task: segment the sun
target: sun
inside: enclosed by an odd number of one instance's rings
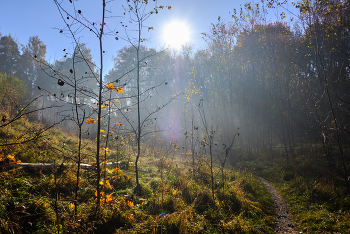
[[[168,45],[172,48],[179,49],[190,40],[190,35],[188,27],[184,22],[177,21],[173,21],[165,26],[164,28],[163,37],[164,40],[166,45]]]

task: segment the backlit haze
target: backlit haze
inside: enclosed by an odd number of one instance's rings
[[[153,27],[153,30],[148,30],[147,34],[144,35],[147,40],[144,44],[148,47],[160,49],[166,47],[170,44],[172,48],[179,49],[183,43],[188,43],[195,49],[203,48],[205,44],[201,34],[209,31],[211,27],[211,23],[216,23],[219,15],[224,20],[231,20],[231,15],[234,9],[238,9],[246,2],[242,0],[236,1],[227,0],[223,1],[199,0],[192,1],[182,0],[173,1],[169,0],[158,1],[158,5],[171,6],[171,10],[164,9],[157,14],[152,15],[145,23],[143,27]],[[47,53],[46,58],[51,62],[64,57],[63,48],[69,53],[73,51],[73,46],[71,38],[67,35],[58,33],[60,29],[64,27],[64,23],[53,1],[45,0],[27,1],[13,0],[13,1],[0,1],[0,32],[4,35],[10,34],[17,39],[19,43],[26,44],[29,38],[37,35],[47,46]],[[112,31],[123,31],[122,25],[130,24],[128,18],[123,15],[124,10],[121,6],[125,2],[121,1],[116,1],[108,4],[107,10],[110,10],[107,14],[106,24],[107,28]],[[86,0],[82,1],[74,1],[75,7],[81,9],[82,15],[93,22],[100,23],[101,19],[100,2],[95,0]],[[105,59],[105,71],[108,71],[113,65],[112,59],[116,52],[129,43],[122,40],[115,41],[113,36],[106,35],[104,39],[104,47],[106,48]],[[98,57],[98,42],[96,37],[83,30],[78,38],[80,42],[86,43],[88,47],[92,49],[93,59]],[[64,0],[62,6],[70,6],[69,0]],[[132,30],[129,25],[129,30]]]

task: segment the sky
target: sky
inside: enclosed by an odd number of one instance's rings
[[[46,59],[51,62],[62,59],[65,53],[63,49],[69,52],[73,51],[72,39],[64,33],[59,33],[60,29],[63,29],[65,25],[57,8],[53,0],[36,0],[32,1],[24,0],[16,0],[6,1],[2,0],[0,3],[0,31],[3,36],[10,34],[16,39],[18,43],[25,45],[31,36],[37,36],[47,45],[47,50]],[[166,26],[173,22],[181,22],[187,26],[189,31],[189,43],[196,49],[200,49],[206,46],[201,34],[209,31],[212,23],[216,23],[219,15],[224,20],[230,20],[230,16],[234,8],[239,9],[240,5],[244,5],[245,0],[158,0],[158,5],[171,6],[171,10],[165,9],[147,19],[144,23],[145,27],[153,27],[153,30],[147,31],[143,34],[147,40],[145,46],[159,49],[166,46],[163,37]],[[111,31],[117,31],[122,33],[123,29],[122,24],[128,24],[128,30],[133,30],[132,26],[127,18],[123,16],[123,6],[127,1],[117,0],[107,4],[108,16],[114,16],[106,19],[106,24]],[[101,23],[101,1],[95,0],[73,0],[76,8],[81,10],[83,16],[87,18],[92,22]],[[113,67],[113,57],[115,57],[118,50],[129,44],[122,40],[115,40],[115,35],[106,35],[104,39],[104,48],[106,52],[104,56],[106,72]],[[98,39],[91,33],[83,30],[78,36],[79,41],[87,44],[87,47],[91,49],[93,57],[97,59],[99,55],[99,46]],[[61,0],[63,7],[71,8],[72,4],[67,0]]]

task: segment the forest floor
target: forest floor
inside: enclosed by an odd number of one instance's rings
[[[294,226],[287,205],[282,198],[275,188],[266,180],[260,177],[258,177],[260,180],[265,186],[270,194],[274,204],[274,208],[276,211],[277,215],[275,218],[275,225],[276,223],[275,233],[285,233],[298,234],[299,232],[295,230],[294,231]]]

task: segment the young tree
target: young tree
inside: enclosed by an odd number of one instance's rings
[[[99,211],[101,198],[101,188],[100,184],[101,176],[101,145],[102,141],[101,136],[102,125],[103,107],[107,106],[112,99],[106,96],[109,92],[104,91],[116,89],[118,93],[123,91],[126,87],[122,88],[113,86],[118,83],[121,77],[117,78],[115,81],[111,81],[105,84],[103,79],[104,69],[104,63],[103,56],[105,52],[103,46],[104,39],[108,35],[116,36],[115,39],[123,38],[131,44],[136,52],[134,68],[130,69],[136,71],[136,95],[129,95],[136,98],[138,126],[133,128],[137,137],[138,147],[138,153],[136,157],[135,167],[137,188],[139,188],[138,161],[140,156],[141,130],[142,126],[148,121],[150,116],[156,112],[149,112],[146,117],[142,122],[141,117],[140,104],[142,101],[141,96],[147,92],[147,90],[142,90],[140,83],[140,75],[142,71],[143,63],[146,57],[142,58],[141,51],[141,44],[146,40],[141,37],[142,33],[145,29],[143,24],[146,19],[153,14],[164,8],[163,6],[155,6],[152,11],[148,11],[148,1],[127,1],[127,6],[123,9],[131,15],[129,21],[137,25],[137,33],[134,38],[123,24],[125,31],[125,36],[120,36],[118,32],[106,31],[105,25],[107,4],[113,4],[104,0],[102,2],[100,23],[96,24],[84,17],[84,13],[73,4],[71,8],[65,8],[61,2],[54,0],[65,24],[65,28],[59,30],[59,32],[70,36],[79,51],[74,58],[78,59],[79,56],[85,67],[89,69],[88,73],[97,84],[98,88],[96,93],[91,89],[86,89],[77,76],[79,72],[79,67],[71,65],[69,68],[69,62],[75,64],[73,60],[63,62],[68,65],[67,68],[60,69],[51,66],[51,77],[57,80],[59,86],[72,87],[76,94],[74,97],[81,96],[85,96],[91,99],[95,99],[98,105],[96,110],[97,120],[96,155],[96,164],[97,170],[96,177],[96,215]],[[99,53],[99,62],[98,64],[99,74],[94,73],[94,65],[84,51],[83,45],[79,47],[78,34],[81,30],[76,31],[77,27],[86,29],[97,37],[100,50]],[[82,79],[88,77],[85,74]],[[120,114],[124,113],[119,109]],[[110,119],[110,110],[108,116]],[[87,120],[89,123],[93,121]],[[151,31],[151,28],[146,29]]]
[[[149,50],[142,45],[147,41],[145,34],[145,31],[153,30],[153,27],[148,27],[144,25],[145,22],[151,15],[156,14],[161,10],[166,8],[170,10],[171,6],[158,6],[156,5],[150,9],[148,0],[144,0],[140,1],[128,1],[127,6],[124,7],[124,11],[128,13],[128,21],[135,25],[137,29],[135,34],[125,28],[126,36],[118,36],[122,39],[130,43],[130,48],[124,48],[121,56],[127,53],[135,56],[133,57],[126,57],[132,61],[132,66],[127,68],[114,70],[113,74],[116,73],[120,76],[116,78],[115,82],[119,82],[119,79],[130,77],[135,80],[135,86],[131,85],[130,88],[135,87],[135,94],[127,98],[134,98],[136,101],[131,101],[131,105],[135,104],[136,108],[136,119],[137,123],[135,127],[131,120],[122,113],[124,112],[118,112],[124,116],[126,120],[129,124],[136,138],[137,144],[137,150],[135,162],[136,185],[135,192],[140,194],[141,188],[139,180],[139,172],[138,165],[141,153],[141,139],[144,134],[142,130],[145,126],[152,122],[151,116],[158,112],[167,105],[170,101],[149,111],[146,111],[142,116],[142,104],[150,94],[150,90],[155,89],[158,84],[143,86],[147,82],[142,79],[143,74],[147,73],[146,69],[148,60],[158,53],[154,50]],[[133,73],[136,77],[131,77]],[[125,62],[122,58],[120,61]],[[119,65],[124,66],[121,64],[117,64]]]

